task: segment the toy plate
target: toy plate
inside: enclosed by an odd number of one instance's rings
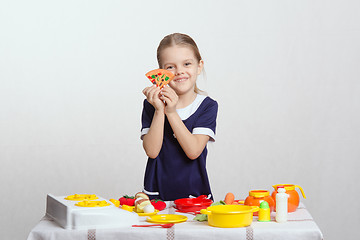
[[[188,218],[186,216],[174,214],[159,214],[161,215],[157,215],[151,216],[146,219],[148,222],[157,223],[178,223],[187,221]]]
[[[196,198],[186,198],[178,199],[174,201],[176,209],[180,211],[181,212],[197,212],[201,210],[201,209],[205,209],[210,206],[213,202],[211,199],[207,199],[207,197],[206,195],[202,195]]]
[[[155,211],[150,213],[138,212],[137,213],[134,209],[134,212],[138,214],[140,216],[150,216],[155,215],[160,211],[156,209],[155,210]]]

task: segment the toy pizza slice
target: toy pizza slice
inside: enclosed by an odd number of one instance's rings
[[[154,84],[155,84],[161,88],[162,88],[170,82],[174,78],[174,74],[171,72],[167,70],[161,69],[155,69],[145,74],[150,81]]]

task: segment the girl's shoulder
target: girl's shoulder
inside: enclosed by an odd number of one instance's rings
[[[199,104],[197,105],[204,104],[217,104],[217,101],[210,97],[206,95],[198,94],[197,95],[197,96],[193,103],[194,104]]]
[[[204,102],[206,99],[206,102],[205,103],[214,105],[218,105],[217,101],[212,98],[208,96],[205,96]]]
[[[199,105],[199,108],[206,108],[204,109],[211,108],[216,108],[216,109],[218,108],[218,104],[217,101],[212,98],[208,96],[202,95],[200,95],[202,99],[203,99]]]
[[[216,101],[208,96],[198,94],[196,98],[193,102],[193,103],[188,106],[185,108],[181,109],[177,109],[177,112],[182,120],[188,119],[191,116],[193,116],[207,110],[207,109],[211,109],[211,108],[217,111],[218,105]]]

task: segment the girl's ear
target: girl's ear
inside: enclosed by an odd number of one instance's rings
[[[199,75],[201,73],[204,66],[204,61],[202,60],[200,60],[198,65],[198,69],[197,74]]]

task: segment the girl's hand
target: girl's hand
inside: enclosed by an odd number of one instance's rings
[[[161,89],[160,95],[160,99],[163,101],[165,101],[165,112],[166,114],[176,112],[176,108],[179,98],[175,91],[170,87],[167,85],[166,84],[162,90]]]
[[[160,88],[158,87],[154,84],[153,86],[147,87],[143,90],[143,93],[146,97],[148,102],[158,111],[163,111],[163,113],[165,109],[165,105],[164,103],[160,98]]]

